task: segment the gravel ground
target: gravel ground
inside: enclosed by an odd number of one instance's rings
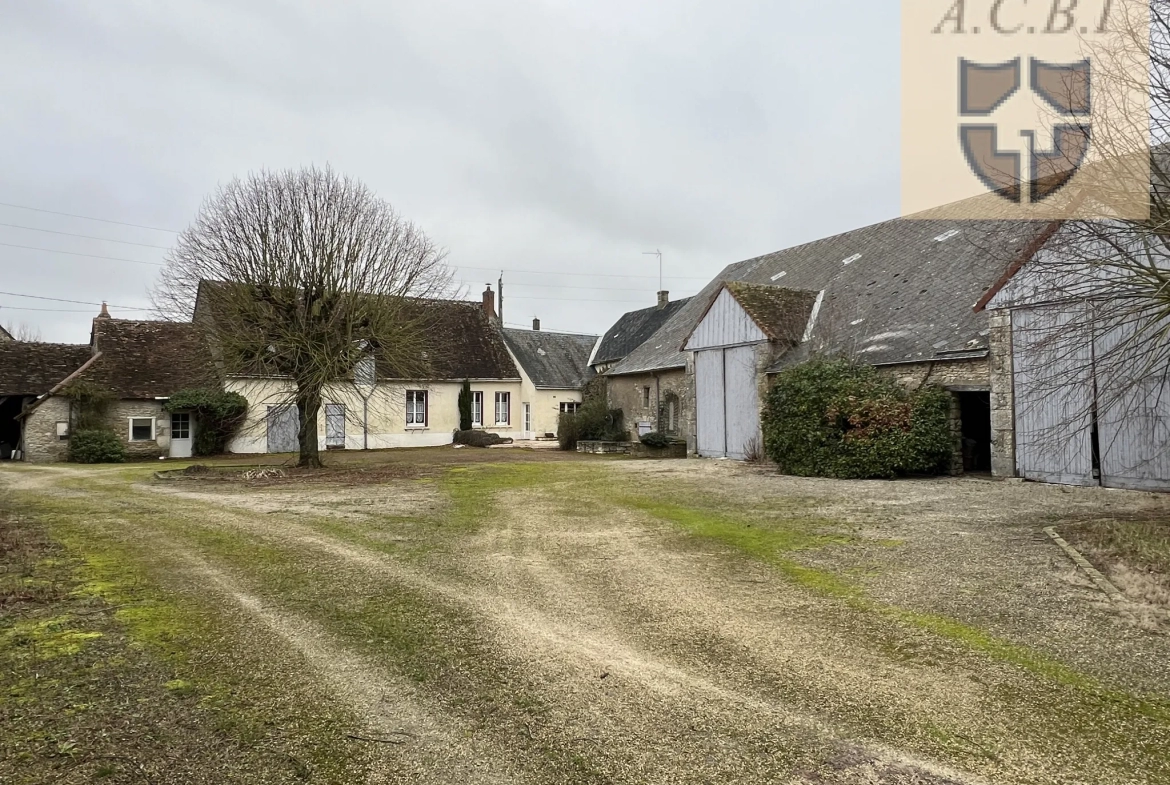
[[[320,674],[322,686],[366,719],[371,739],[404,730],[403,744],[373,743],[373,782],[759,782],[927,785],[1170,782],[1166,756],[1152,752],[1170,743],[1169,639],[1140,605],[1111,605],[1041,530],[1074,515],[1170,512],[1170,498],[1148,494],[961,479],[896,482],[844,482],[780,477],[724,461],[553,463],[485,497],[477,525],[452,533],[450,502],[441,483],[241,487],[223,483],[131,483],[111,470],[44,468],[0,472],[0,481],[29,498],[84,499],[102,533],[159,553],[160,576],[181,590],[213,592],[270,638],[275,636]],[[743,519],[788,507],[824,520],[848,542],[798,552],[800,564],[841,576],[857,593],[839,597],[795,584],[771,565],[685,531],[622,500],[616,492],[705,509],[727,509]],[[420,598],[419,615],[440,609],[455,621],[432,624],[428,652],[450,664],[420,675],[395,650],[362,632],[371,622],[356,607],[390,588]]]

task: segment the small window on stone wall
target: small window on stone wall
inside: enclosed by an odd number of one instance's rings
[[[150,418],[130,418],[130,441],[150,441],[155,439],[154,426],[154,419]]]
[[[69,423],[66,421],[56,423],[56,431],[58,439],[64,441],[69,439]]]

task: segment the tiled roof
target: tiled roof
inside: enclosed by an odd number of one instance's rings
[[[421,312],[418,323],[428,325],[426,333],[424,355],[430,367],[429,380],[492,379],[519,379],[520,375],[504,343],[503,332],[497,322],[487,316],[479,302],[448,300],[415,300],[412,306]],[[402,375],[389,365],[378,362],[378,378],[401,379]]]
[[[403,318],[418,327],[422,334],[419,363],[412,363],[414,372],[406,373],[384,357],[378,358],[377,373],[379,379],[453,380],[474,379],[498,379],[515,380],[521,378],[504,343],[502,330],[497,321],[488,317],[480,302],[438,299],[411,299],[404,302]],[[214,293],[229,285],[222,282],[203,280],[199,288],[199,302],[196,307],[197,319],[213,317]],[[430,366],[425,373],[417,372],[420,365]],[[248,375],[245,371],[237,375]]]
[[[653,307],[626,313],[609,329],[603,337],[593,361],[594,365],[619,361],[628,356],[652,336],[689,302],[691,297],[669,302],[663,307]]]
[[[92,349],[87,345],[56,344],[15,341],[1,341],[0,346],[0,395],[37,396],[45,394],[71,374],[78,370],[92,355]]]
[[[771,341],[794,343],[799,341],[808,322],[809,315],[819,293],[813,291],[798,290],[774,285],[765,285],[734,281],[725,285],[729,292]]]
[[[587,336],[515,329],[504,329],[504,337],[515,358],[537,388],[558,389],[580,389],[595,375],[588,363],[590,355],[597,342],[597,336]]]
[[[663,326],[653,341],[644,343],[608,373],[637,373],[685,365],[682,346],[725,281],[734,281],[826,292],[808,348],[820,352],[844,354],[872,364],[924,361],[959,350],[987,350],[987,314],[973,312],[973,306],[1038,234],[1047,228],[1048,222],[896,219],[728,266]]]
[[[183,389],[220,385],[213,362],[200,332],[192,323],[179,322],[122,320],[110,318],[96,318],[93,323],[93,346],[103,354],[80,378],[110,390],[118,397],[124,399],[150,399],[170,396]]]

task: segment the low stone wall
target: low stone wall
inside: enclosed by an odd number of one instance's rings
[[[576,450],[581,453],[596,454],[622,454],[640,458],[649,458],[672,459],[687,457],[687,445],[682,442],[663,448],[652,448],[637,442],[579,441]]]

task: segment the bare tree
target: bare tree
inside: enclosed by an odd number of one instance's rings
[[[1074,463],[1082,452],[1070,444],[1091,438],[1094,465],[1106,454],[1125,457],[1124,472],[1144,471],[1140,464],[1153,465],[1170,447],[1167,429],[1160,424],[1170,390],[1170,0],[1150,0],[1148,16],[1141,4],[1113,2],[1110,25],[1115,37],[1107,44],[1086,45],[1083,54],[1092,59],[1092,120],[1052,116],[1051,124],[1075,122],[1092,140],[1093,159],[1082,168],[1087,188],[1070,183],[1069,200],[1083,199],[1100,218],[1053,221],[1043,235],[1045,243],[1010,283],[1006,300],[1027,307],[1014,318],[1017,430],[1029,432],[1033,448],[1051,452],[1045,459],[1059,471],[1061,459]],[[1148,190],[1149,218],[1129,218],[1135,192],[1142,199]],[[1144,444],[1148,454],[1128,453],[1126,442]]]
[[[8,322],[4,324],[0,324],[0,341],[5,340],[5,334],[11,340],[25,342],[38,342],[42,340],[42,335],[40,330],[36,327],[23,322],[19,323]]]
[[[227,183],[206,200],[193,224],[180,235],[152,295],[157,309],[169,318],[192,319],[205,331],[222,374],[286,380],[283,406],[295,406],[299,416],[299,466],[319,468],[318,417],[327,385],[355,381],[355,368],[375,365],[379,378],[425,378],[430,366],[426,337],[437,315],[427,300],[450,290],[451,278],[443,253],[421,229],[405,220],[361,183],[326,169],[313,168],[261,173]]]

